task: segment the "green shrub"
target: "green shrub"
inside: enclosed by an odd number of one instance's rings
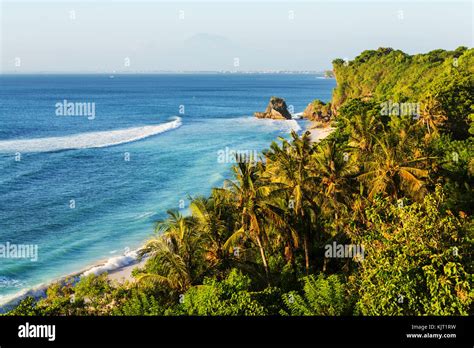
[[[250,278],[242,274],[239,270],[233,269],[230,273],[227,278],[222,281],[207,278],[202,285],[195,286],[188,290],[184,295],[180,297],[180,303],[174,307],[172,311],[166,314],[183,315],[243,315],[247,316],[252,315],[265,315],[267,312],[264,307],[257,302],[253,297],[250,288],[251,283]]]
[[[303,296],[294,291],[283,295],[283,300],[288,310],[280,313],[286,315],[302,316],[321,315],[330,316],[350,314],[351,308],[351,301],[346,290],[342,277],[338,275],[332,275],[325,277],[322,273],[317,277],[311,275],[303,279],[304,283],[303,292]]]
[[[371,224],[369,229],[360,233],[359,242],[365,248],[365,257],[361,264],[356,280],[360,297],[356,307],[359,313],[365,315],[468,315],[474,298],[472,286],[472,259],[473,251],[472,242],[467,235],[467,230],[473,227],[464,219],[459,219],[448,210],[444,210],[442,205],[443,199],[439,186],[435,194],[426,196],[423,203],[415,203],[409,206],[401,207],[394,205],[387,206],[386,202],[377,201],[367,214]]]

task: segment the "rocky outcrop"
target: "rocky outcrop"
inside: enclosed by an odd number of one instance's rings
[[[331,103],[325,103],[318,99],[316,99],[311,103],[307,106],[303,113],[303,117],[308,119],[312,121],[327,122],[331,119],[332,113],[331,107]]]
[[[282,120],[289,119],[293,119],[287,108],[285,100],[281,98],[276,97],[272,97],[265,111],[263,112],[254,112],[255,117],[260,118],[266,118]]]

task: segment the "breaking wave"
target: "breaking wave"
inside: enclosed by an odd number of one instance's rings
[[[47,152],[74,149],[99,148],[113,146],[135,141],[139,140],[175,129],[181,126],[182,122],[180,117],[176,117],[173,121],[158,125],[154,125],[107,131],[92,132],[59,137],[53,137],[18,140],[10,140],[0,141],[0,153],[23,152]]]

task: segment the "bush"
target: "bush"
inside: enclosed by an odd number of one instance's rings
[[[443,198],[439,186],[435,194],[426,196],[422,204],[417,203],[404,207],[393,205],[387,207],[387,202],[378,201],[367,214],[372,226],[361,234],[358,242],[364,246],[365,256],[356,279],[360,297],[357,306],[358,312],[364,315],[468,315],[474,296],[472,288],[472,269],[471,260],[473,253],[472,242],[466,234],[469,227],[468,221],[456,217],[448,210],[444,211],[442,204]],[[380,212],[389,212],[382,215]]]
[[[339,275],[331,275],[326,277],[321,273],[317,278],[313,275],[304,278],[303,296],[294,291],[283,295],[283,300],[289,311],[282,311],[281,314],[286,315],[302,316],[321,315],[332,316],[350,314],[352,307],[352,302],[349,297],[342,279]]]
[[[202,285],[195,286],[190,289],[179,299],[182,301],[166,314],[179,315],[242,315],[246,316],[255,315],[265,315],[268,311],[253,298],[253,294],[249,292],[251,283],[250,278],[242,274],[239,270],[233,269],[230,273],[227,278],[220,282],[214,279],[206,279]]]
[[[113,311],[113,315],[138,316],[144,316],[163,315],[164,311],[163,308],[155,297],[137,289],[136,287],[130,291],[130,295],[126,297],[121,305],[120,305]]]

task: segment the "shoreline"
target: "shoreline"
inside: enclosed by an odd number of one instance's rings
[[[128,281],[134,281],[134,278],[132,276],[132,271],[136,268],[143,267],[149,258],[149,256],[145,256],[140,260],[136,259],[133,263],[118,268],[109,272],[108,272],[107,276],[110,281],[115,282],[122,284]]]
[[[141,260],[138,260],[137,255],[146,241],[144,241],[143,245],[137,249],[124,254],[106,259],[102,259],[80,270],[38,285],[25,289],[21,290],[14,294],[5,296],[4,301],[0,300],[0,313],[3,313],[11,309],[24,299],[31,296],[36,299],[46,297],[46,291],[52,284],[59,283],[63,283],[69,279],[73,279],[74,283],[78,282],[81,277],[93,274],[99,275],[107,272],[107,277],[111,282],[115,282],[121,284],[134,281],[132,274],[133,269],[143,266],[150,257],[145,255]],[[310,141],[313,143],[318,142],[325,138],[336,129],[327,125],[321,126],[321,123],[311,121],[304,131],[310,131]]]
[[[6,297],[0,300],[0,314],[7,312],[16,306],[21,301],[28,297],[32,297],[36,300],[46,297],[46,290],[52,285],[58,283],[62,284],[71,279],[73,283],[77,283],[82,277],[92,274],[99,275],[107,272],[107,277],[111,282],[115,282],[122,284],[128,281],[133,281],[132,272],[134,268],[143,266],[150,257],[146,255],[139,261],[137,255],[142,247],[135,250],[106,259],[102,259],[79,270],[40,284],[35,285],[21,290],[13,294],[4,296]]]
[[[330,126],[329,124],[323,125],[319,122],[311,121],[306,130],[310,132],[310,140],[312,143],[316,143],[322,140],[331,134],[336,128]]]

